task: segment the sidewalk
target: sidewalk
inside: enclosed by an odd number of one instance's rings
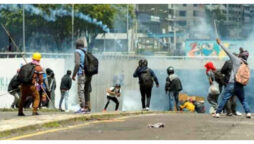
[[[42,127],[47,124],[54,123],[69,122],[74,121],[78,121],[78,120],[82,121],[98,119],[105,119],[114,117],[118,116],[135,115],[143,114],[148,113],[155,113],[153,112],[134,111],[132,112],[109,112],[101,113],[81,114],[70,113],[58,112],[40,112],[40,115],[36,116],[31,116],[31,111],[27,111],[25,112],[26,116],[22,117],[18,117],[16,112],[0,112],[0,138],[8,136],[8,135],[20,132],[27,131],[33,129],[37,129]]]

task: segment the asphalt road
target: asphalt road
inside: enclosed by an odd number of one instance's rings
[[[254,139],[254,135],[253,131],[254,125],[254,119],[246,119],[245,116],[234,116],[232,117],[222,116],[218,119],[206,114],[175,113],[169,113],[171,114],[142,115],[123,118],[119,120],[115,119],[115,120],[96,123],[92,123],[82,126],[79,127],[56,131],[47,133],[47,132],[35,136],[31,135],[23,139],[30,140],[239,140],[245,140]],[[162,128],[149,128],[147,124],[153,124],[159,122],[164,123],[166,127]]]

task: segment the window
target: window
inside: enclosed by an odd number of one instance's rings
[[[185,7],[188,5],[184,4],[182,5]]]
[[[199,5],[195,4],[192,6],[196,7]]]
[[[179,15],[182,16],[186,16],[186,11],[179,11]]]
[[[178,21],[178,25],[182,26],[186,26],[186,21]]]

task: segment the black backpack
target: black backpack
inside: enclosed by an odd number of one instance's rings
[[[224,85],[225,81],[225,75],[221,73],[221,72],[217,70],[217,71],[214,72],[215,81],[219,84],[220,84]]]
[[[20,81],[18,79],[18,75],[15,75],[11,80],[8,86],[8,92],[17,90],[17,92],[20,84]]]
[[[99,63],[97,58],[89,52],[84,52],[86,51],[82,50],[85,54],[85,61],[84,66],[85,74],[91,76],[95,74],[98,74],[98,67]]]
[[[153,78],[148,68],[146,71],[145,69],[145,71],[141,73],[141,77],[139,78],[141,78],[141,82],[142,86],[147,87],[152,87],[153,85]]]
[[[35,70],[35,65],[31,63],[29,63],[27,64],[22,66],[18,74],[18,80],[23,84],[32,84],[32,80]]]

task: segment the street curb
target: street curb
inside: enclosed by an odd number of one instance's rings
[[[36,130],[42,128],[50,128],[51,125],[53,125],[56,127],[60,126],[63,124],[69,123],[72,122],[79,122],[93,120],[102,120],[109,119],[122,116],[138,115],[147,114],[157,114],[168,113],[170,112],[152,111],[133,111],[131,112],[112,112],[100,113],[82,114],[77,114],[77,116],[71,118],[67,118],[65,119],[48,121],[44,123],[37,124],[33,124],[26,126],[17,128],[9,129],[11,130],[1,131],[0,134],[0,140],[3,138],[5,138],[11,135],[14,135],[20,133],[20,134],[26,132],[30,130]]]

